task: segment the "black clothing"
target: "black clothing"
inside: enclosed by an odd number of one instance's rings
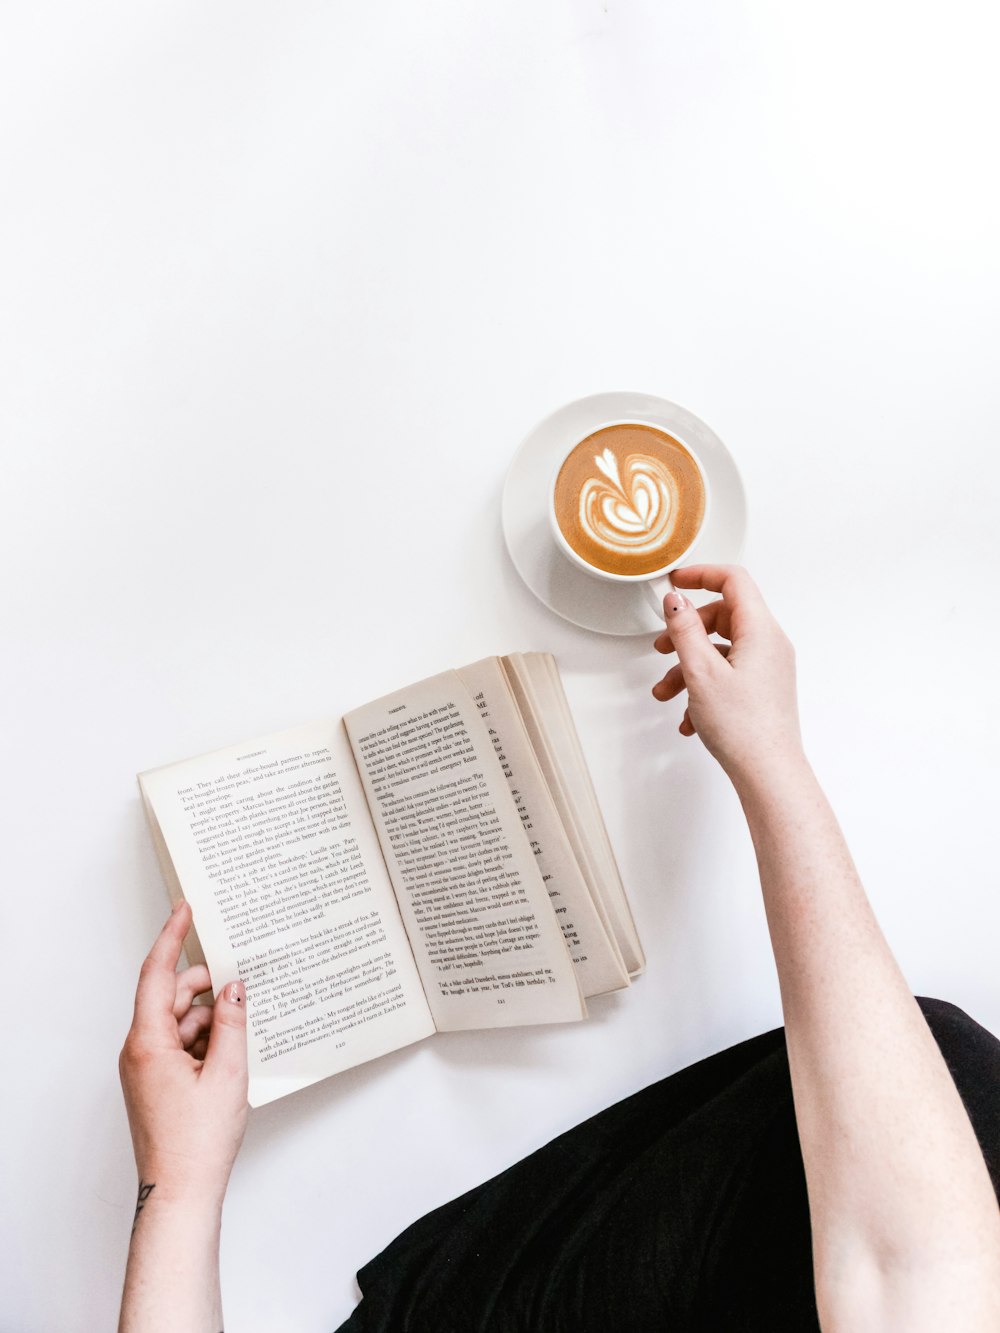
[[[586,1121],[486,1183],[439,1208],[408,1228],[357,1275],[364,1298],[339,1333],[694,1333],[807,1333],[818,1328],[812,1272],[809,1217],[783,1030],[778,1029],[735,1046],[662,1080]],[[1000,1042],[953,1005],[933,999],[919,1002],[952,1072],[979,1138],[996,1189],[1000,1190]]]

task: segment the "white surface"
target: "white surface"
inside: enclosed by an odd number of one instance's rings
[[[570,448],[604,425],[613,421],[640,421],[665,429],[688,448],[694,449],[709,486],[705,520],[686,558],[673,562],[677,568],[686,563],[736,563],[742,556],[747,524],[745,489],[731,453],[710,427],[681,406],[655,396],[625,391],[591,395],[559,408],[532,429],[516,451],[504,481],[501,509],[504,540],[515,569],[544,605],[580,628],[615,635],[654,634],[664,622],[656,607],[669,585],[662,577],[643,583],[600,578],[573,564],[553,538],[550,498],[554,473]],[[711,600],[711,594],[696,593],[697,602]]]
[[[617,1097],[780,1018],[751,855],[737,804],[706,752],[676,735],[681,705],[657,707],[647,693],[661,666],[641,640],[598,638],[544,611],[503,553],[498,498],[511,453],[530,428],[563,402],[626,384],[684,403],[715,428],[739,461],[751,500],[749,564],[798,646],[805,732],[891,941],[915,990],[951,998],[998,1031],[996,857],[998,397],[997,20],[992,6],[848,1],[834,10],[793,3],[509,0],[504,5],[96,3],[6,6],[0,61],[5,200],[0,219],[5,855],[3,929],[6,957],[2,1326],[14,1333],[113,1326],[136,1185],[115,1067],[139,964],[166,906],[137,798],[134,771],[347,707],[407,681],[497,650],[550,649],[558,655],[649,957],[648,976],[575,1028],[442,1037],[255,1113],[227,1204],[222,1266],[229,1330],[330,1331],[352,1307],[353,1271],[406,1223]]]

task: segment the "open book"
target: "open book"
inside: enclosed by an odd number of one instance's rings
[[[186,945],[189,962],[206,961],[216,986],[239,975],[247,992],[251,1106],[259,1105],[440,1031],[568,1021],[586,1017],[585,997],[623,988],[643,967],[643,955],[553,657],[532,653],[489,659],[427,679],[346,714],[343,718],[303,726],[138,775],[140,789],[172,901],[187,897],[195,923]]]

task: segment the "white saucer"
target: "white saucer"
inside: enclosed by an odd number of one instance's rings
[[[725,445],[704,422],[679,405],[646,394],[619,392],[593,395],[560,408],[531,431],[515,455],[505,480],[502,502],[502,525],[510,557],[524,582],[546,607],[579,627],[613,635],[646,635],[663,627],[641,587],[608,583],[577,568],[557,548],[549,527],[548,496],[553,470],[559,458],[580,440],[605,423],[616,420],[640,421],[671,431],[694,449],[708,476],[711,495],[709,518],[687,563],[735,563],[739,559],[746,533],[747,513],[744,486],[734,460]],[[695,592],[693,601],[708,600]]]

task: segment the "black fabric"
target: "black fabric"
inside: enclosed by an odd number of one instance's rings
[[[812,1274],[809,1219],[783,1029],[747,1041],[660,1081],[567,1132],[526,1159],[413,1224],[357,1275],[364,1299],[338,1333],[630,1333],[656,1329],[679,1333],[803,1333],[818,1329]],[[1000,1042],[956,1007],[937,1000],[919,1000],[971,1116],[998,1194],[1000,1185]]]

